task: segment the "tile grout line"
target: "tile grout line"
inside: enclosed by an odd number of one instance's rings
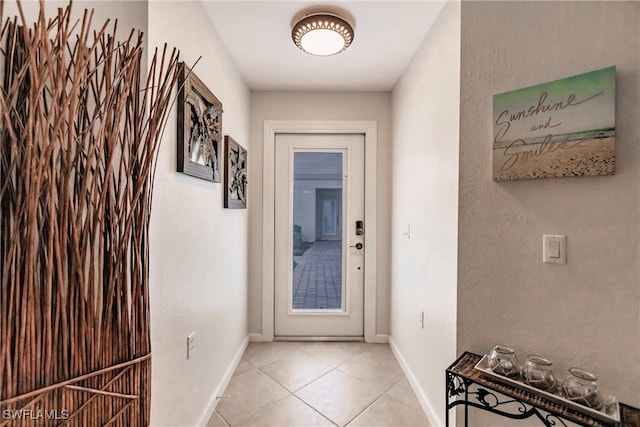
[[[255,370],[266,377],[266,378],[285,390],[288,394],[285,396],[270,403],[264,407],[250,414],[246,417],[239,420],[237,424],[234,425],[227,420],[222,414],[219,414],[228,425],[229,427],[233,427],[238,426],[249,419],[261,412],[273,404],[282,400],[292,394],[288,389],[273,379],[268,375],[260,370],[260,368],[256,367]],[[240,375],[240,377],[254,370],[254,369],[246,372]]]
[[[339,426],[332,419],[328,418],[328,416],[324,414],[312,406],[310,405],[294,393],[292,393],[292,397],[293,396],[302,403],[309,408],[327,420],[335,426]]]
[[[246,418],[240,421],[238,425],[263,412],[272,406],[293,395],[293,397],[334,425],[337,426],[335,422],[329,418],[324,414],[306,402],[297,395],[295,393],[301,389],[321,378],[336,369],[338,367],[331,367],[331,369],[323,374],[300,387],[294,391],[289,390],[285,385],[280,383],[277,379],[273,378],[261,369],[271,363],[277,362],[280,358],[264,365],[261,367],[255,367],[255,369],[259,371],[281,387],[286,390],[289,394],[273,402]],[[305,351],[305,353],[322,363],[331,366],[323,362]],[[230,424],[229,427],[233,427]],[[226,419],[223,421],[227,422]]]
[[[406,380],[408,381],[407,377],[403,373],[403,377],[388,389],[385,391],[384,395],[407,407],[414,412],[426,418],[428,423],[429,422],[427,417],[426,416],[426,415],[422,409],[419,411],[410,406],[408,403],[401,401],[397,398],[388,394],[389,391],[403,381]],[[415,396],[415,392],[411,389],[411,393]]]
[[[289,394],[283,397],[272,402],[263,408],[262,408],[248,417],[242,420],[235,426],[228,426],[231,427],[235,427],[239,426],[243,423],[256,416],[277,403],[282,401],[287,398],[294,394],[290,393]]]
[[[262,368],[272,363],[274,363],[289,356],[289,354],[285,354],[285,355],[265,364],[261,366],[257,366],[248,361],[251,365],[256,367],[254,369],[261,373],[288,392],[288,395],[281,398],[273,402],[244,419],[240,420],[239,425],[244,422],[264,411],[273,405],[293,395],[298,400],[336,426],[337,424],[335,423],[324,414],[320,412],[303,400],[298,395],[294,394],[301,389],[314,382],[336,369],[337,367],[331,367],[331,369],[308,383],[300,387],[294,391],[289,390],[286,386],[282,384],[277,380],[262,370]],[[312,354],[305,351],[297,342],[294,346],[295,350],[299,350],[312,357],[320,362],[330,366],[332,366],[317,358]],[[224,421],[232,427],[225,418]]]
[[[306,354],[319,362],[331,367],[331,369],[317,377],[299,387],[295,390],[291,391],[289,388],[282,384],[276,379],[272,377],[266,372],[262,371],[262,367],[268,366],[266,364],[259,368],[256,368],[259,370],[270,378],[274,381],[279,385],[284,388],[292,394],[294,394],[301,389],[321,378],[332,371],[338,367],[333,367],[329,364],[319,359],[312,354],[305,351],[298,347],[298,350],[302,351]],[[275,361],[269,363],[274,363],[281,359]]]
[[[404,376],[401,378],[388,388],[384,391],[382,391],[380,395],[365,408],[348,421],[344,426],[348,426],[352,422],[370,408],[377,402],[385,396],[387,396],[387,392],[396,385],[404,379],[406,378]],[[357,378],[353,377],[346,373],[339,371],[350,378],[360,382],[365,385],[377,391],[380,390],[365,383]],[[396,400],[398,399],[393,399]]]
[[[392,396],[385,393],[384,395],[408,408],[408,409],[417,414],[425,418],[427,422],[429,422],[426,416],[423,411],[418,411],[406,403],[401,401],[398,399]]]
[[[385,396],[384,392],[381,395],[377,397],[377,398],[361,411],[358,413],[348,421],[342,426],[341,427],[347,426],[370,408],[377,402]]]
[[[217,412],[217,408],[214,412],[218,413],[219,416],[223,421],[225,423],[227,427],[231,427],[231,423],[221,414]]]
[[[292,393],[295,397],[308,406],[335,425],[339,427],[343,427],[343,426],[335,422],[326,415],[321,412],[302,399],[301,397],[295,394],[303,388],[319,380],[323,377],[329,374],[334,371],[346,376],[349,378],[358,382],[369,388],[379,391],[360,380],[349,375],[339,370],[339,368],[352,360],[358,356],[364,353],[369,351],[369,349],[364,349],[360,352],[351,357],[320,376],[301,387],[296,390],[296,392]],[[350,422],[361,414],[383,396],[386,394],[383,391],[371,404],[361,411],[356,414],[352,419],[347,422],[344,426],[348,425]]]

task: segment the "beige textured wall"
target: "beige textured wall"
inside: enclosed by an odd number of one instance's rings
[[[264,120],[374,120],[378,122],[378,204],[377,219],[379,226],[377,232],[378,259],[377,268],[377,305],[376,334],[389,334],[389,301],[390,297],[389,280],[390,273],[389,260],[389,241],[391,174],[391,133],[390,92],[271,92],[253,91],[251,95],[251,153],[249,159],[250,241],[254,243],[249,247],[249,332],[256,334],[262,334],[262,239],[262,154]]]
[[[636,406],[640,405],[640,76],[640,2],[475,2],[462,3],[461,116],[459,216],[458,351],[468,350],[484,354],[497,342],[513,346],[522,358],[533,351],[556,361],[556,371],[564,378],[567,366],[576,365],[597,373],[602,390]],[[515,181],[496,183],[491,180],[492,95],[611,66],[617,66],[616,132],[617,174],[609,177],[581,177]],[[542,264],[542,234],[566,234],[568,249],[568,265]],[[492,425],[489,421],[476,420],[471,425]]]

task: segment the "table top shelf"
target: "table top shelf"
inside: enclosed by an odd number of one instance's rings
[[[465,352],[452,364],[447,369],[447,374],[451,374],[470,382],[514,399],[557,416],[584,426],[601,427],[617,426],[624,427],[640,427],[640,409],[620,403],[620,423],[610,422],[605,421],[571,407],[549,400],[543,395],[529,389],[521,388],[498,382],[485,375],[481,371],[474,368],[483,357],[470,352]],[[447,390],[447,398],[451,397],[451,390]],[[454,405],[448,405],[448,410]]]

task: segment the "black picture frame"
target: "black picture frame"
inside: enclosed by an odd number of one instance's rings
[[[224,195],[224,207],[232,209],[245,209],[247,205],[247,150],[229,136],[227,134],[224,138],[225,142],[225,163],[224,184],[225,188]]]
[[[191,69],[181,62],[179,66],[178,86],[180,90],[178,96],[177,151],[177,170],[188,175],[215,182],[221,182],[222,120],[222,104],[196,75]]]

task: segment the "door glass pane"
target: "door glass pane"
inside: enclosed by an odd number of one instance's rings
[[[342,230],[343,152],[325,152],[299,151],[294,153],[293,194],[293,237],[292,296],[291,307],[295,310],[339,310],[343,308],[343,265]]]
[[[323,226],[324,234],[331,235],[335,235],[337,226],[336,225],[336,201],[324,199],[323,202]]]

